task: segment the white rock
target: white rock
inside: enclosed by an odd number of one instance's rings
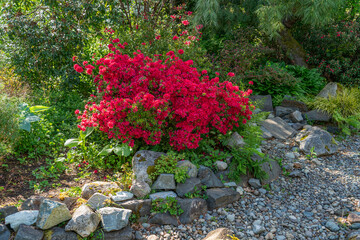
[[[5,218],[5,225],[10,224],[11,228],[15,231],[17,231],[20,225],[23,224],[28,225],[32,225],[36,223],[39,212],[38,210],[24,210],[26,211],[21,211],[10,215]]]
[[[293,152],[289,152],[285,154],[285,158],[290,159],[295,159],[295,156]]]
[[[160,198],[161,199],[166,199],[168,197],[172,197],[176,198],[177,196],[178,195],[174,192],[172,191],[168,191],[166,192],[161,192],[150,194],[150,196],[149,196],[151,200],[155,200]]]
[[[227,187],[237,187],[237,184],[234,182],[228,182],[223,184]]]
[[[237,192],[241,195],[245,194],[244,193],[244,189],[240,186],[239,185],[236,189]]]
[[[134,196],[134,194],[130,192],[124,191],[119,191],[121,192],[117,192],[115,196],[111,196],[111,199],[116,202],[125,201],[133,198]]]
[[[223,171],[227,169],[228,168],[228,164],[226,162],[222,161],[216,161],[215,164],[216,168],[220,171]]]

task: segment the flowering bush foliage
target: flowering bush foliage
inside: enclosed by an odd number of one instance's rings
[[[309,53],[307,61],[309,64],[313,65],[321,71],[327,78],[337,82],[340,82],[346,85],[360,84],[360,59],[358,58],[360,46],[360,22],[343,21],[341,22],[324,27],[320,29],[312,29],[307,35],[303,36],[299,33],[299,38],[302,40],[305,50]]]
[[[218,77],[210,79],[205,69],[200,73],[196,68],[192,67],[194,61],[190,60],[185,61],[180,58],[182,51],[175,52],[170,51],[166,54],[167,58],[163,62],[158,56],[150,57],[137,50],[132,57],[121,52],[127,44],[119,42],[119,39],[114,39],[112,44],[108,46],[111,52],[96,62],[97,68],[85,61],[81,65],[75,63],[74,67],[77,72],[85,71],[89,74],[94,74],[94,80],[97,86],[98,96],[86,105],[84,111],[77,117],[82,120],[79,129],[84,130],[88,127],[97,127],[108,134],[109,138],[116,138],[133,145],[135,139],[141,139],[150,145],[158,145],[163,139],[177,150],[197,148],[200,141],[212,129],[216,129],[224,135],[240,122],[244,123],[251,118],[252,110],[247,96],[251,94],[252,90],[242,91],[227,80],[221,83]]]

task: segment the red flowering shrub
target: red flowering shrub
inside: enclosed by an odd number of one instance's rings
[[[97,127],[108,134],[109,138],[116,138],[133,145],[136,139],[144,140],[148,145],[157,145],[162,141],[168,143],[177,150],[197,148],[200,141],[212,129],[216,129],[224,135],[240,122],[246,123],[246,120],[251,118],[251,106],[247,97],[252,91],[241,92],[238,87],[227,81],[220,83],[218,77],[210,79],[205,70],[200,73],[192,66],[193,60],[183,61],[173,51],[167,52],[168,57],[164,62],[156,56],[152,57],[146,56],[139,50],[133,53],[133,57],[121,52],[125,44],[114,45],[110,43],[109,48],[112,52],[96,62],[97,68],[85,63],[84,68],[99,72],[93,76],[97,86],[98,96],[93,99],[97,101],[90,102],[85,106],[85,110],[78,117],[81,121],[79,128],[84,131],[86,127]]]

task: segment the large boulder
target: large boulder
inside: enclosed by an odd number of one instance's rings
[[[285,95],[283,100],[280,106],[285,107],[289,107],[295,109],[297,109],[302,112],[307,112],[308,110],[308,109],[307,105],[303,102],[300,101],[295,98],[297,97],[293,97],[291,96]]]
[[[297,134],[296,140],[300,145],[299,149],[305,153],[309,155],[312,151],[312,147],[315,154],[316,152],[317,156],[320,156],[334,154],[338,149],[338,144],[334,138],[332,137],[330,133],[318,127],[310,127],[312,128],[302,130],[298,135]]]
[[[154,183],[151,188],[155,190],[174,190],[176,186],[175,183],[174,174],[160,174]]]
[[[146,182],[150,185],[152,184],[152,180],[150,179],[149,174],[154,170],[152,169],[155,164],[155,160],[166,154],[161,152],[157,152],[145,150],[141,150],[137,152],[136,152],[132,160],[132,164],[133,172],[134,175],[137,180]]]
[[[331,82],[327,84],[320,92],[317,96],[317,97],[328,98],[330,94],[331,97],[332,96],[336,96],[338,88],[338,84],[334,82]]]
[[[116,183],[112,182],[104,182],[98,181],[100,182],[95,182],[89,183],[84,185],[82,189],[82,198],[87,199],[89,199],[93,194],[97,193],[101,193],[106,195],[114,191],[119,191],[121,190],[119,186]]]
[[[141,217],[148,216],[150,215],[152,206],[151,203],[153,202],[149,199],[142,200],[140,199],[138,200],[131,200],[123,202],[120,203],[119,206],[124,208],[125,209],[130,209],[133,213],[134,214]]]
[[[193,193],[202,189],[202,184],[200,180],[201,179],[195,178],[187,178],[184,183],[178,183],[176,189],[176,193],[177,193],[179,197],[183,197],[188,193]]]
[[[149,221],[150,224],[166,225],[170,225],[177,226],[179,225],[179,223],[176,217],[176,216],[171,215],[168,213],[157,213],[151,217]]]
[[[40,207],[39,213],[37,218],[37,222],[36,224],[38,228],[45,230],[55,226],[61,223],[70,219],[71,219],[71,215],[69,210],[65,204],[58,202],[45,199],[42,203]]]
[[[137,179],[133,179],[131,188],[130,189],[131,192],[138,198],[143,198],[148,195],[151,191],[151,189],[148,183],[145,182]]]
[[[199,168],[198,173],[198,177],[203,185],[207,186],[209,188],[220,187],[224,187],[224,185],[221,181],[221,180],[217,178],[213,171],[209,168],[201,165]]]
[[[66,232],[67,231],[73,231],[80,235],[81,237],[85,238],[95,231],[100,221],[99,215],[94,212],[93,212],[91,208],[85,205],[81,205],[74,213],[71,220],[68,223],[65,227]]]
[[[120,230],[127,226],[129,222],[130,214],[131,216],[132,211],[128,209],[124,209],[112,207],[106,207],[98,210],[96,211],[100,214],[102,226],[105,232],[115,231]]]
[[[212,210],[220,207],[224,207],[231,203],[235,202],[235,201],[239,200],[240,196],[240,194],[231,188],[211,188],[213,189],[208,189],[206,190],[207,200],[206,199],[208,206],[209,210]]]
[[[95,211],[96,210],[105,207],[108,202],[110,201],[110,197],[108,197],[100,193],[94,193],[89,199],[87,203],[87,205]]]
[[[179,199],[178,201],[178,205],[179,203],[181,209],[184,211],[179,217],[181,223],[184,224],[188,224],[193,223],[194,220],[199,218],[201,215],[205,216],[207,212],[207,204],[205,200],[203,199],[197,198],[193,198],[195,199]]]
[[[244,147],[245,143],[246,144],[242,137],[236,132],[233,132],[229,138],[227,140],[227,147],[237,149],[235,148],[240,148]]]
[[[271,95],[251,95],[249,98],[257,104],[258,108],[262,110],[263,111],[272,112],[273,110],[272,99]]]
[[[10,227],[15,231],[17,231],[20,225],[23,224],[28,225],[32,225],[36,223],[39,212],[38,210],[23,210],[25,211],[21,211],[8,216],[5,219],[5,223],[6,225],[10,224]]]
[[[42,240],[44,235],[44,232],[40,230],[35,229],[34,227],[21,224],[17,233],[14,240]]]
[[[291,126],[282,119],[279,117],[275,117],[277,118],[267,119],[262,122],[262,126],[276,138],[279,139],[284,140],[288,138],[293,136],[296,132]]]
[[[132,228],[129,226],[126,227],[120,230],[116,231],[109,232],[105,232],[101,230],[97,230],[94,234],[94,235],[93,239],[97,239],[114,240],[131,240],[135,239]]]
[[[331,116],[327,113],[323,111],[317,110],[314,110],[307,112],[304,114],[306,119],[309,121],[322,122],[329,122],[331,118]]]
[[[0,208],[0,221],[6,217],[17,212],[18,212],[18,211],[17,207],[13,206],[6,206],[2,208]]]
[[[187,172],[187,173],[190,178],[193,177],[197,177],[198,171],[197,166],[192,163],[188,160],[182,160],[177,163],[177,166],[178,168],[185,167],[188,169]]]
[[[45,237],[46,240],[50,239],[53,240],[78,240],[78,237],[76,233],[74,232],[66,232],[64,228],[59,227],[55,227],[50,230],[50,231],[45,234],[45,236],[49,236],[49,238]]]
[[[0,225],[0,239],[3,240],[9,240],[10,238],[10,234],[11,236],[9,229],[5,226],[7,225],[1,224]]]
[[[270,159],[269,161],[264,162],[260,164],[261,169],[266,173],[267,177],[262,179],[261,178],[261,183],[264,184],[268,184],[273,181],[275,180],[281,175],[282,171],[282,170],[278,162],[274,160]],[[256,154],[254,154],[251,158],[254,161],[262,162],[263,158]]]
[[[219,228],[214,230],[210,232],[209,232],[205,238],[202,239],[204,240],[231,240],[232,238],[231,239],[232,234],[233,234],[231,230],[227,228]]]

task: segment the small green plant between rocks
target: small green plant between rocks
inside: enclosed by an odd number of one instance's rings
[[[151,212],[156,213],[169,213],[170,215],[174,215],[178,216],[182,214],[185,211],[183,211],[178,203],[177,199],[173,197],[168,197],[165,199],[157,199],[152,201],[152,207]]]

